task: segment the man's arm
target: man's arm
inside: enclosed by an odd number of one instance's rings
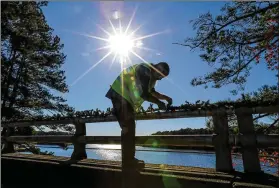
[[[147,101],[150,102],[157,104],[161,103],[161,101],[156,97],[149,93],[145,94],[147,95],[142,95],[142,98]]]
[[[172,98],[170,98],[170,97],[160,93],[156,91],[155,90],[153,87],[151,94],[158,99],[165,100],[168,102],[168,105],[172,105]]]
[[[151,93],[153,96],[159,99],[168,101],[170,98],[170,97],[160,93],[156,91],[155,91],[154,87]]]
[[[159,108],[163,106],[164,104],[163,102],[159,100],[156,96],[152,96],[154,95],[148,91],[150,76],[151,73],[149,69],[143,66],[139,66],[141,67],[138,67],[137,72],[140,77],[139,78],[141,82],[142,90],[142,92],[141,97],[145,100],[149,102],[157,104],[159,107]]]

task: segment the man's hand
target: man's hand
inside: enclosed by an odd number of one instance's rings
[[[152,95],[155,97],[159,100],[166,100],[168,102],[168,106],[171,106],[173,101],[172,98],[171,98],[168,96],[161,94],[153,89]]]
[[[160,101],[159,100],[158,104],[157,104],[159,109],[162,110],[166,110],[166,104],[164,102]]]

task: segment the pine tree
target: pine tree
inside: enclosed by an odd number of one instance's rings
[[[74,110],[66,104],[66,100],[56,94],[68,92],[68,87],[65,81],[65,73],[61,68],[65,61],[66,57],[62,52],[63,47],[58,36],[53,34],[53,29],[48,25],[42,10],[42,6],[47,6],[48,2],[23,2],[17,1],[13,2],[1,2],[1,81],[1,104],[2,120],[16,120],[28,117],[34,117],[48,113],[58,113],[65,114]],[[57,128],[55,126],[51,126],[52,130]]]

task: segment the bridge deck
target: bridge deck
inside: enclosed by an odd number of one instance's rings
[[[194,167],[176,166],[172,165],[152,164],[146,164],[144,169],[140,173],[141,176],[145,178],[145,182],[151,182],[155,178],[151,178],[150,181],[146,181],[146,177],[157,177],[157,181],[164,181],[164,178],[169,178],[179,182],[176,187],[183,187],[191,185],[193,186],[202,187],[267,187],[278,187],[278,177],[273,175],[265,174],[261,174],[260,176],[254,175],[249,175],[237,172],[231,174],[219,172],[216,172],[215,169],[204,168]],[[58,167],[65,166],[65,168],[69,168],[90,169],[93,171],[105,171],[109,173],[121,172],[121,161],[111,161],[90,159],[86,159],[79,161],[74,164],[66,165],[70,158],[66,157],[55,156],[39,155],[35,155],[15,153],[11,153],[7,154],[3,154],[1,157],[2,164],[6,162],[8,164],[15,164],[20,165],[25,163],[29,165],[31,170],[31,163],[36,164],[35,166],[39,172],[41,163],[45,165],[47,164],[52,165],[53,171],[49,174],[58,173],[58,171],[53,169]],[[2,169],[2,171],[5,175],[8,165],[4,166]],[[29,173],[28,168],[24,173]],[[3,176],[2,179],[3,182]]]

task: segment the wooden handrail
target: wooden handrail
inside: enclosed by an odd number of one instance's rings
[[[242,155],[245,172],[250,172],[257,173],[261,172],[258,150],[258,148],[279,147],[279,135],[256,135],[255,133],[252,114],[273,113],[279,113],[279,105],[274,106],[264,107],[254,107],[252,108],[244,107],[233,109],[220,108],[217,110],[207,111],[203,110],[191,111],[185,111],[167,112],[143,114],[138,114],[135,119],[140,120],[169,119],[202,117],[213,116],[214,131],[214,135],[184,135],[174,136],[170,135],[166,136],[140,136],[136,137],[136,144],[148,146],[193,146],[214,147],[216,155],[216,170],[224,172],[232,172],[233,170],[231,154],[231,146],[240,146],[242,149]],[[5,144],[1,152],[5,153],[14,152],[14,143],[24,143],[28,142],[43,143],[73,143],[74,149],[71,158],[75,160],[78,160],[87,158],[86,149],[86,144],[113,144],[120,143],[121,137],[117,136],[86,136],[86,123],[109,122],[117,121],[116,120],[115,116],[111,115],[106,117],[96,117],[72,118],[56,120],[34,121],[1,123],[1,127],[7,127],[7,132],[2,136],[2,140]],[[11,136],[13,127],[43,126],[46,125],[54,125],[73,124],[74,124],[76,130],[74,136]],[[236,114],[240,135],[229,135],[228,116],[231,114]]]
[[[78,137],[66,135],[67,136],[61,135],[62,136],[56,135],[48,135],[46,136],[12,136],[5,138],[8,142],[21,143],[31,142],[36,143],[73,143],[75,140],[80,143],[87,144],[119,144],[121,140],[121,136],[82,136]],[[213,146],[213,139],[214,135],[155,135],[153,136],[136,136],[136,144],[141,145],[148,145],[169,146]],[[257,143],[258,147],[264,147],[262,148],[271,147],[279,147],[279,134],[268,135],[264,135],[258,134],[260,135],[256,135],[257,139]],[[229,144],[232,146],[241,146],[241,135],[229,135]]]
[[[212,115],[214,114],[219,115],[217,114],[225,113],[229,115],[230,114],[234,113],[235,111],[234,109],[230,109],[226,110],[218,109],[220,110],[210,111],[201,110],[193,111],[187,111],[171,112],[151,113],[143,114],[139,114],[136,116],[136,120],[145,120],[166,119],[190,118],[213,116]],[[117,121],[115,117],[116,116],[110,115],[110,116],[104,117],[94,117],[78,118],[78,117],[66,119],[57,120],[35,121],[17,122],[1,123],[2,128],[3,127],[18,127],[39,126],[49,125],[62,124],[75,124],[76,122],[81,123],[91,123],[108,122],[112,122]],[[251,108],[251,110],[247,110],[247,113],[257,114],[260,113],[278,113],[279,111],[279,105],[275,106],[263,107],[259,107]],[[246,113],[245,109],[242,113]]]
[[[72,136],[58,136],[54,135],[56,136],[15,136],[7,137],[6,140],[10,142],[24,143],[24,142],[47,143],[73,143],[75,139],[78,143],[90,144],[118,144],[122,141],[120,136],[82,136],[78,137]],[[142,145],[181,145],[179,146],[188,145],[194,145],[198,146],[200,145],[205,146],[205,145],[209,146],[213,146],[212,143],[212,135],[202,135],[198,136],[136,136],[136,143]]]

